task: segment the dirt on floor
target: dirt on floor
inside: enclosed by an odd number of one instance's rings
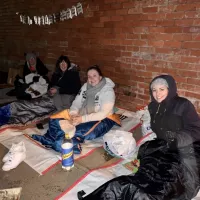
[[[91,154],[86,157],[75,162],[75,167],[70,171],[63,171],[60,163],[54,167],[44,175],[40,175],[24,162],[21,163],[17,168],[12,170],[8,172],[4,172],[1,168],[0,171],[0,189],[6,189],[11,188],[22,187],[22,191],[20,200],[52,200],[63,192],[82,176],[90,170],[98,167],[110,164],[116,161],[119,158],[114,158],[106,153],[103,148],[99,148]],[[2,159],[4,155],[8,152],[7,148],[0,144],[0,168],[3,164]],[[141,134],[140,127],[134,131],[133,135],[136,139],[140,138]]]

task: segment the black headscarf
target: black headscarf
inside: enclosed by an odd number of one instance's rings
[[[61,55],[58,59],[56,63],[55,73],[59,75],[60,76],[62,76],[64,74],[62,70],[60,68],[60,64],[63,60],[64,61],[67,63],[67,70],[66,71],[71,67],[71,63],[68,57],[63,55]]]
[[[155,77],[151,82],[149,88],[149,90],[151,98],[152,101],[156,101],[157,102],[153,96],[151,86],[154,81],[159,78],[166,80],[166,81],[168,84],[168,95],[164,101],[166,102],[172,99],[177,96],[177,88],[176,83],[174,79],[171,75],[162,75]]]
[[[151,82],[149,88],[149,90],[151,98],[151,102],[148,106],[149,111],[151,116],[151,124],[152,130],[157,134],[161,131],[159,130],[160,126],[163,126],[163,116],[161,119],[161,116],[165,115],[168,110],[169,112],[172,108],[175,101],[174,101],[178,96],[177,92],[177,88],[176,83],[174,79],[171,75],[162,75],[155,77]],[[168,94],[166,98],[161,102],[157,102],[153,96],[152,87],[151,87],[153,82],[158,79],[163,79],[167,82],[168,86]],[[155,121],[156,119],[156,123],[155,125]]]

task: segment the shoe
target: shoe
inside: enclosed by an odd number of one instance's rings
[[[74,145],[73,148],[73,153],[76,154],[81,154],[82,150],[82,148],[80,144],[76,144],[78,145]]]
[[[37,125],[36,123],[36,127],[39,129],[44,129],[43,124],[42,123],[38,123]]]
[[[2,162],[7,162],[8,161],[10,156],[12,153],[13,152],[19,150],[17,149],[21,149],[21,146],[18,146],[18,144],[12,144],[12,145],[8,153],[3,157]]]
[[[25,142],[21,142],[17,144],[13,144],[11,148],[8,153],[4,156],[3,161],[4,162],[5,162],[2,168],[3,171],[8,171],[17,167],[21,162],[25,160],[26,156],[26,151],[24,143]]]

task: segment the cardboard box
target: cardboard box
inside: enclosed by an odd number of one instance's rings
[[[10,200],[19,200],[21,195],[22,188],[20,186],[19,188],[15,188],[5,189],[0,190],[0,199],[3,200],[7,200],[5,199]]]
[[[9,68],[8,75],[7,83],[11,85],[14,85],[14,83],[16,75],[18,75],[22,77],[23,75],[23,68],[22,67],[20,68]]]

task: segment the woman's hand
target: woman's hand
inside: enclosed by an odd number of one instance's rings
[[[57,93],[57,89],[55,88],[50,88],[49,93],[50,91],[50,95],[52,95],[52,96],[56,94]]]
[[[71,117],[71,121],[74,126],[78,125],[78,124],[82,123],[82,117],[79,115],[72,115]]]

